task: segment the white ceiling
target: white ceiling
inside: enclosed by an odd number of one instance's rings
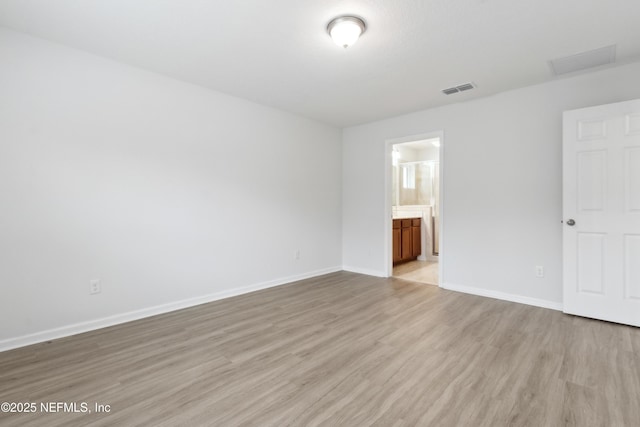
[[[339,126],[353,125],[554,79],[547,61],[600,47],[617,44],[617,64],[640,59],[640,1],[636,0],[321,0],[236,0],[0,0],[0,25],[35,35],[223,92]],[[334,16],[353,13],[364,18],[368,27],[360,42],[347,50],[341,49],[331,42],[325,30],[327,24]],[[478,85],[477,90],[446,96],[439,90],[470,81]]]

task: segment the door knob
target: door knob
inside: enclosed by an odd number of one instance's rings
[[[575,225],[575,221],[574,219],[570,219],[566,221],[566,224],[570,226],[574,226]]]

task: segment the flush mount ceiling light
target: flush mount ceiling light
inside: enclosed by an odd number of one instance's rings
[[[340,46],[346,48],[354,44],[364,32],[366,28],[365,22],[360,18],[353,16],[341,16],[332,20],[327,27],[327,31],[335,43]]]

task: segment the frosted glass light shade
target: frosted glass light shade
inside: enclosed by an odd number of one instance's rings
[[[339,46],[346,48],[353,45],[358,40],[360,36],[365,30],[366,26],[363,20],[359,18],[351,16],[344,16],[333,19],[328,25],[327,30],[334,42]]]

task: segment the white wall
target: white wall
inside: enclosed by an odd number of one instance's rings
[[[384,247],[384,180],[385,140],[444,130],[444,218],[443,284],[448,287],[558,308],[561,301],[561,222],[561,157],[562,111],[640,97],[640,62],[503,93],[495,96],[424,111],[343,130],[343,262],[347,269],[383,275],[385,270]],[[535,265],[544,265],[546,276],[541,279],[535,277]]]
[[[393,147],[400,153],[399,163],[413,162],[420,161],[439,160],[439,149],[436,147],[429,147],[418,149],[410,147],[407,147],[402,144],[397,144]]]
[[[294,279],[341,268],[341,131],[300,117],[0,28],[0,350]],[[102,294],[89,296],[89,280],[102,279]],[[301,260],[294,260],[295,249],[301,249]]]
[[[398,164],[399,163],[412,162],[420,160],[418,150],[398,144],[394,148],[399,154]]]
[[[418,159],[424,161],[435,161],[439,160],[439,148],[435,147],[428,147],[426,148],[420,149],[418,152]]]

